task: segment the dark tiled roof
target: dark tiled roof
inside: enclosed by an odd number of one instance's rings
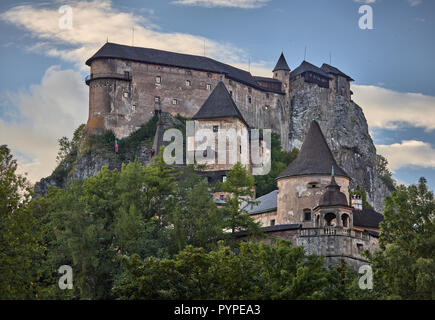
[[[290,70],[290,69],[283,54],[282,52],[275,67],[273,70],[273,72],[279,70],[291,71]]]
[[[297,76],[306,72],[311,72],[326,78],[331,80],[331,78],[328,74],[328,73],[314,65],[304,60],[299,66],[290,73],[290,78],[293,78]]]
[[[196,114],[191,119],[205,119],[220,118],[233,117],[238,118],[248,127],[249,127],[237,107],[228,91],[221,80],[216,87],[212,92]]]
[[[354,226],[370,228],[379,228],[379,224],[384,220],[383,215],[371,209],[367,208],[363,208],[362,210],[358,210],[354,209],[353,212],[353,222]]]
[[[207,57],[172,52],[155,49],[129,46],[112,43],[107,42],[93,56],[86,61],[86,65],[90,66],[92,62],[97,59],[108,58],[115,58],[133,61],[162,65],[171,66],[189,69],[218,73],[223,73],[228,78],[235,80],[263,91],[273,91],[266,88],[262,87],[257,84],[255,80],[249,72],[234,67],[217,61]]]
[[[326,190],[321,199],[319,203],[320,206],[348,206],[346,195],[340,191],[340,187],[336,182],[334,176],[332,176],[330,184],[326,187]]]
[[[252,77],[257,81],[264,82],[268,82],[281,83],[281,81],[277,79],[266,77],[256,76]]]
[[[296,159],[279,175],[278,179],[291,176],[319,174],[324,175],[330,175],[332,166],[334,167],[335,175],[340,176],[349,177],[345,171],[338,166],[324,137],[319,125],[316,121],[312,121],[299,153]]]
[[[281,224],[279,225],[278,225],[262,227],[261,230],[266,233],[270,233],[282,231],[291,230],[296,230],[301,228],[301,224]],[[245,231],[239,231],[234,234],[234,236],[238,238],[247,236],[249,234]]]
[[[277,198],[278,190],[275,190],[271,192],[256,199],[254,200],[259,202],[257,203],[259,204],[252,206],[248,205],[244,208],[247,212],[249,214],[257,214],[266,212],[275,211],[277,208]]]
[[[321,66],[321,69],[330,74],[338,75],[344,77],[350,81],[354,81],[354,79],[353,79],[341,71],[337,68],[325,63]]]

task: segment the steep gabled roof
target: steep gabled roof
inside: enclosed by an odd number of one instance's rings
[[[319,125],[316,121],[312,121],[299,153],[296,159],[279,175],[278,179],[291,176],[320,174],[321,175],[330,175],[332,166],[334,167],[335,172],[335,176],[340,176],[349,177],[344,170],[339,167],[335,160],[322,132]]]
[[[290,69],[283,54],[282,52],[275,67],[273,70],[273,72],[274,72],[278,70],[290,71]]]
[[[225,118],[230,117],[234,117],[239,119],[248,127],[249,127],[233,100],[227,89],[221,80],[216,87],[212,92],[196,114],[191,118],[195,120],[200,119]]]
[[[97,59],[117,58],[120,59],[153,64],[178,67],[183,68],[224,74],[227,78],[235,80],[263,91],[272,91],[258,85],[253,77],[249,72],[215,60],[207,57],[173,52],[155,49],[122,45],[108,42],[101,47],[93,56],[86,61],[86,65],[90,66],[92,62]]]
[[[314,65],[304,60],[299,66],[290,73],[290,78],[293,78],[297,76],[306,72],[312,72],[328,79],[332,79],[331,78],[328,73]]]
[[[341,71],[337,68],[325,63],[321,66],[321,69],[330,74],[338,75],[343,77],[349,80],[350,81],[354,81],[354,79],[353,79]]]

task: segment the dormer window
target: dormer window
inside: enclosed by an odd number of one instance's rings
[[[319,183],[317,182],[312,182],[308,183],[308,188],[314,189],[312,188],[317,188],[319,187]]]

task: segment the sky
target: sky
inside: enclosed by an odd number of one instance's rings
[[[352,83],[353,99],[363,110],[368,122],[369,130],[378,152],[387,158],[394,178],[400,183],[413,184],[423,175],[431,188],[435,190],[435,85],[433,79],[435,71],[435,1],[427,0],[175,0],[28,1],[24,2],[2,0],[0,6],[0,144],[8,144],[18,161],[20,172],[26,172],[32,183],[51,174],[56,165],[57,139],[63,136],[71,138],[74,130],[82,123],[86,123],[88,115],[88,88],[83,81],[90,69],[83,63],[107,41],[130,45],[148,47],[190,54],[205,55],[249,71],[254,75],[272,76],[271,71],[282,51],[291,69],[295,69],[304,59],[318,66],[329,62],[356,80]],[[360,28],[360,20],[366,16],[368,10],[360,11],[361,6],[370,6],[372,14],[373,29]]]

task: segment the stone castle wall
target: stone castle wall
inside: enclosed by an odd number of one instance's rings
[[[289,103],[285,95],[251,87],[237,81],[226,78],[224,74],[136,62],[118,59],[99,59],[92,61],[89,100],[89,111],[88,128],[93,130],[112,129],[118,138],[124,137],[135,131],[153,115],[156,108],[175,115],[179,114],[186,117],[192,117],[206,100],[219,81],[223,81],[247,123],[252,127],[259,128],[269,128],[285,137],[282,142],[284,149],[288,144]]]

